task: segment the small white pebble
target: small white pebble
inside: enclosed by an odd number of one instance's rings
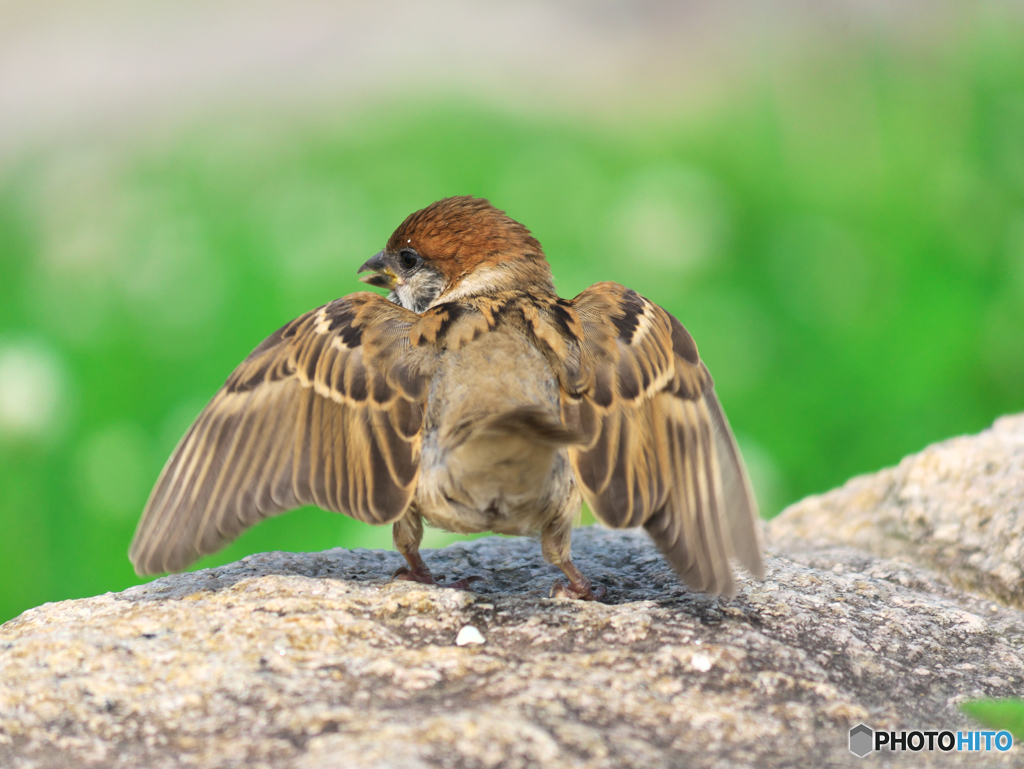
[[[455,643],[459,646],[464,646],[472,644],[485,644],[485,639],[478,629],[471,625],[466,625],[458,632]]]
[[[710,670],[712,666],[712,662],[709,656],[701,653],[702,654],[695,654],[691,659],[691,663],[694,669],[700,672],[706,672]]]

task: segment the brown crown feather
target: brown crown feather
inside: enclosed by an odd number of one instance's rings
[[[550,275],[541,245],[528,229],[491,204],[488,200],[469,196],[457,196],[440,200],[408,216],[387,241],[386,250],[393,253],[406,246],[412,247],[425,259],[432,261],[448,278],[450,285],[483,264],[523,259],[540,262]]]

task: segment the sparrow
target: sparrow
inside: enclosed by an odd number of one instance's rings
[[[763,576],[757,509],[743,460],[694,340],[674,316],[629,288],[610,282],[597,283],[570,300],[558,297],[544,252],[529,230],[484,199],[464,196],[443,199],[407,217],[379,252],[360,267],[361,281],[390,293],[356,292],[312,310],[270,335],[238,366],[184,435],[155,483],[128,554],[139,575],[181,571],[200,556],[214,552],[262,519],[311,503],[373,525],[392,524],[394,545],[409,564],[393,576],[422,583],[465,588],[478,576],[447,583],[433,576],[419,553],[425,522],[452,532],[539,536],[543,557],[566,575],[552,586],[551,596],[595,600],[607,594],[574,566],[570,552],[571,529],[585,499],[597,520],[612,528],[644,527],[672,567],[693,590],[735,596],[731,557],[757,577]]]

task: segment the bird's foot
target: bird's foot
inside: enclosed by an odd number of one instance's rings
[[[594,585],[584,578],[584,580],[576,583],[557,580],[552,585],[549,596],[553,598],[567,598],[579,600],[601,600],[608,594],[605,586],[600,584]]]
[[[445,575],[434,576],[425,568],[413,570],[407,567],[401,567],[393,573],[391,579],[396,580],[410,581],[442,587],[461,589],[468,589],[473,582],[482,581],[483,577],[476,575],[471,575],[450,583],[445,582]]]

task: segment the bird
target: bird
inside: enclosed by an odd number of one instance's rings
[[[365,284],[389,293],[354,292],[302,315],[266,338],[242,361],[183,436],[152,489],[128,553],[138,575],[181,571],[201,556],[215,551],[261,520],[309,504],[371,524],[392,526],[394,547],[407,562],[392,578],[467,589],[478,574],[449,582],[433,575],[419,552],[425,523],[456,533],[490,532],[539,538],[542,556],[565,575],[551,586],[550,596],[596,601],[607,596],[607,586],[591,582],[571,561],[571,532],[585,499],[596,519],[611,529],[643,527],[676,573],[695,591],[734,597],[737,589],[731,559],[760,579],[764,572],[756,502],[741,454],[693,338],[674,316],[633,290],[612,282],[598,282],[570,300],[558,296],[543,248],[527,228],[481,197],[447,197],[409,215],[358,273]]]

